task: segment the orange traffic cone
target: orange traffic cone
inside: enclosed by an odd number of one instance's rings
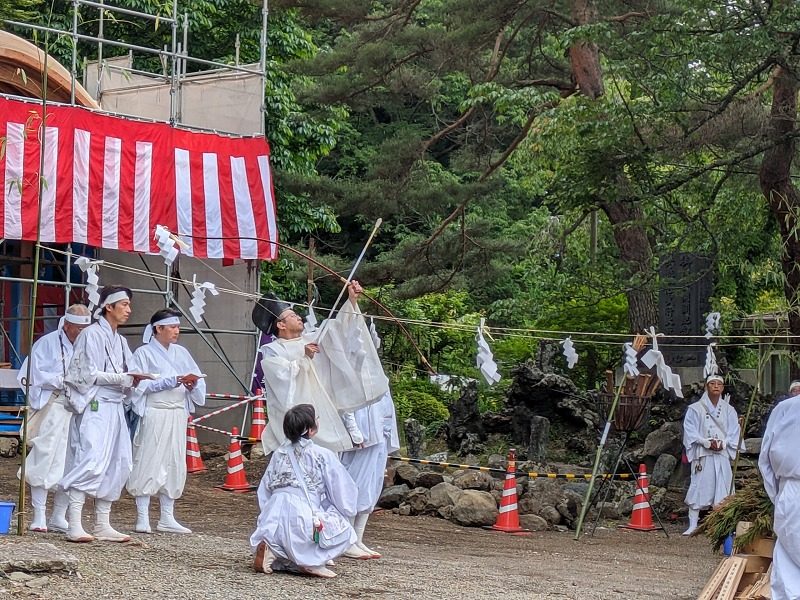
[[[265,402],[263,397],[259,397],[254,399],[253,403],[251,425],[248,438],[260,440],[266,425],[265,414]],[[257,390],[257,394],[261,395],[261,390]]]
[[[659,529],[653,525],[651,505],[649,503],[649,483],[645,464],[640,464],[639,472],[634,500],[634,505],[629,524],[620,526],[622,528],[643,531],[651,531]]]
[[[499,507],[499,513],[495,525],[484,527],[487,529],[509,533],[513,535],[530,535],[530,530],[525,529],[520,527],[519,515],[517,504],[516,479],[515,472],[516,472],[516,458],[515,449],[509,449],[508,463],[502,498]]]
[[[228,457],[227,469],[227,473],[223,484],[215,487],[222,490],[242,493],[254,490],[257,486],[251,485],[247,482],[245,473],[239,439],[239,430],[235,426],[232,430],[232,434]]]
[[[187,473],[194,473],[203,472],[207,470],[202,459],[196,431],[191,414],[188,419],[186,438],[187,438],[186,459]]]

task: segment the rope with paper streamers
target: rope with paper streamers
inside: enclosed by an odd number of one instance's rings
[[[561,342],[565,341],[563,335],[587,337],[592,339],[581,339],[579,343],[599,346],[619,344],[607,338],[629,337],[629,334],[589,331],[564,331],[528,328],[518,328],[499,326],[492,326],[491,331],[494,336]],[[405,325],[439,329],[457,332],[475,331],[475,325],[437,322],[364,313],[373,322],[378,321],[397,324],[401,327]],[[75,261],[78,266],[81,259],[96,265],[102,264],[104,268],[161,281],[167,281],[192,286],[196,282],[175,277],[170,277],[149,271],[107,261],[95,261],[79,256]],[[726,335],[725,340],[744,340],[740,342],[716,342],[717,348],[750,347],[756,346],[759,340],[774,340],[774,335]],[[217,292],[254,300],[258,300],[260,295],[243,291],[214,286]],[[681,340],[694,339],[706,339],[706,335],[676,335],[658,334],[664,340],[677,339]],[[676,343],[669,346],[672,348],[706,348],[707,344]],[[45,249],[56,254],[67,255],[65,250],[40,245]],[[87,274],[87,294],[93,281],[96,286],[98,281],[93,277],[91,282]],[[293,306],[306,307],[306,303],[289,303]],[[95,300],[99,301],[99,293]]]
[[[86,291],[89,304],[88,309],[91,314],[95,306],[99,305],[100,300],[99,289],[99,278],[97,274],[97,268],[105,262],[101,260],[91,260],[86,257],[82,256],[75,259],[75,264],[79,267],[82,272],[86,273],[87,277]]]
[[[217,291],[216,287],[213,283],[207,282],[197,284],[195,275],[192,280],[192,285],[193,289],[191,303],[189,310],[196,322],[198,323],[202,322],[206,303],[205,298],[206,292],[210,292],[213,296],[219,295],[219,291]]]

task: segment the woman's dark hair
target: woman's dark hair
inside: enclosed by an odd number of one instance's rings
[[[129,288],[121,286],[117,286],[109,285],[110,286],[105,286],[101,289],[99,297],[99,303],[102,307],[103,302],[111,295],[122,291],[127,294],[128,298],[132,300],[133,296],[133,292]],[[103,314],[106,310],[106,307],[103,308]]]
[[[156,326],[153,324],[163,319],[171,317],[176,317],[180,318],[182,316],[180,312],[175,309],[169,308],[165,308],[157,311],[152,315],[150,319],[150,323],[152,327],[152,333],[155,337],[156,333]]]
[[[283,430],[285,435],[293,444],[298,442],[304,435],[316,426],[316,414],[313,406],[309,404],[299,404],[288,410],[284,418],[283,425]]]

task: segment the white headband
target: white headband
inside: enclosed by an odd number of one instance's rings
[[[154,327],[157,326],[176,325],[180,325],[180,318],[176,316],[170,316],[155,322],[151,324],[146,325],[144,329],[142,339],[143,343],[148,344],[152,336]]]
[[[791,382],[788,389],[791,390],[795,387],[800,387],[800,381],[799,381],[796,380]]]
[[[717,375],[709,375],[706,379],[706,384],[707,384],[713,381],[717,381],[724,384],[724,380],[721,376]]]
[[[79,315],[70,313],[66,313],[63,317],[64,321],[68,323],[79,325],[87,325],[91,324],[91,315]]]
[[[102,303],[100,306],[100,308],[110,305],[123,300],[130,299],[128,292],[124,291],[119,291],[109,295]]]

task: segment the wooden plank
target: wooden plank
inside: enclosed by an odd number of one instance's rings
[[[772,558],[774,549],[775,540],[772,538],[767,538],[763,537],[755,540],[743,548],[742,549],[742,554],[756,555],[757,556]]]
[[[747,560],[747,563],[745,567],[745,573],[766,573],[771,565],[772,561],[771,557],[752,555],[738,554],[736,555]]]
[[[725,579],[731,567],[731,559],[726,557],[718,566],[707,583],[698,596],[698,600],[714,600],[717,596],[717,592]]]
[[[738,587],[740,581],[743,575],[747,560],[736,556],[728,558],[732,563],[724,579],[715,600],[734,600]]]

